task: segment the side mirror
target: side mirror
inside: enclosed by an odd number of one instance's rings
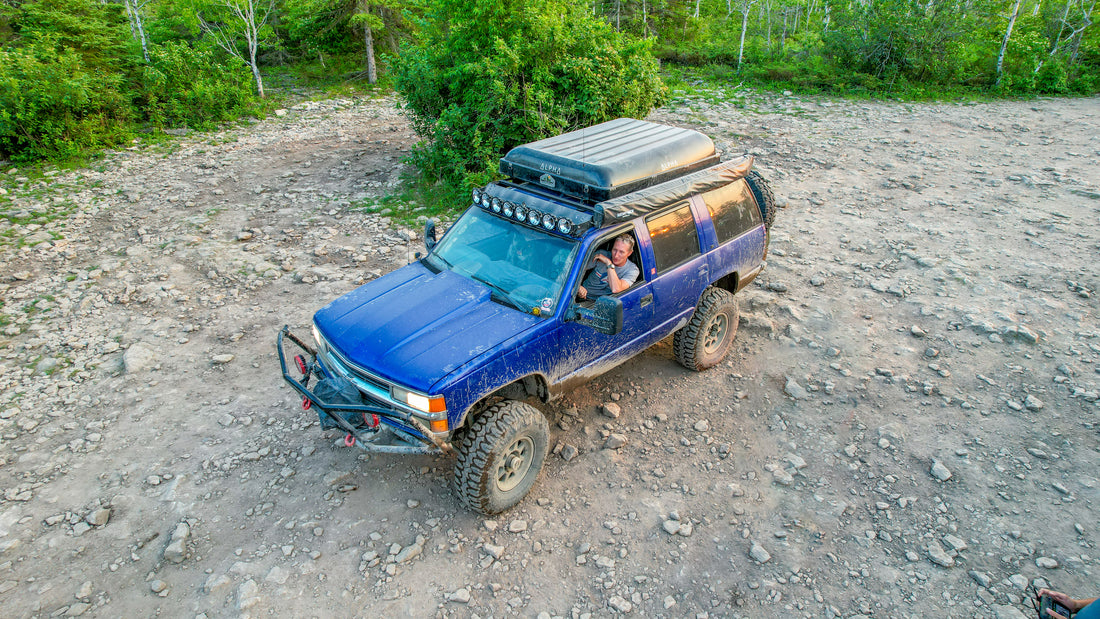
[[[623,307],[621,299],[609,296],[604,296],[597,298],[592,307],[575,306],[573,315],[573,319],[580,324],[590,327],[598,332],[609,335],[616,335],[622,331],[623,323]]]
[[[437,243],[436,228],[434,220],[430,219],[425,223],[424,238],[425,245],[428,251],[433,250]]]

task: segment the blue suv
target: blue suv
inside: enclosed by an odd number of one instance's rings
[[[345,444],[374,452],[455,454],[454,489],[465,506],[484,514],[497,514],[517,504],[534,485],[547,455],[550,431],[544,414],[528,402],[548,402],[673,334],[676,360],[693,371],[709,368],[725,358],[738,327],[737,293],[762,270],[774,213],[773,194],[748,157],[721,162],[712,141],[700,132],[631,119],[619,119],[515,148],[500,161],[504,179],[472,191],[472,204],[437,242],[434,223],[426,225],[424,256],[333,301],[314,315],[312,343],[283,328],[277,343],[284,378],[303,398],[303,407],[317,409],[322,427],[345,431]]]

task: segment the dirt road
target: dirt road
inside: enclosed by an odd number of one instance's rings
[[[90,167],[34,175],[0,166],[0,600],[6,616],[186,617],[351,616],[560,617],[1014,617],[1027,582],[1040,578],[1079,596],[1097,595],[1100,343],[1097,292],[1100,281],[1100,102],[1096,99],[917,105],[812,100],[729,90],[682,98],[650,118],[705,131],[729,154],[752,153],[783,204],[776,221],[766,271],[741,297],[742,323],[734,354],[711,372],[692,374],[675,364],[667,341],[544,410],[552,417],[552,444],[577,448],[575,458],[552,457],[529,499],[494,521],[464,511],[446,487],[452,463],[444,458],[367,456],[322,431],[280,379],[273,339],[284,322],[305,330],[315,309],[345,291],[408,262],[421,246],[418,232],[396,227],[370,203],[393,189],[414,136],[392,99],[305,102],[251,126],[123,150]],[[623,448],[604,448],[611,431],[628,437]],[[617,418],[601,412],[610,401],[621,409]]]

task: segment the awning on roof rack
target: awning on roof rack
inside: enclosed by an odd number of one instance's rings
[[[744,156],[740,159],[727,161],[703,170],[669,181],[596,204],[596,225],[600,226],[608,219],[616,221],[626,220],[655,211],[695,194],[702,193],[724,186],[746,176],[751,169],[754,161],[753,156]]]

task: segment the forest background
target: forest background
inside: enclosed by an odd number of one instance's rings
[[[705,80],[799,92],[912,99],[1093,94],[1100,91],[1100,37],[1094,0],[466,0],[0,0],[0,158],[19,163],[74,160],[140,137],[154,139],[168,128],[209,129],[235,119],[262,115],[286,97],[310,91],[397,90],[423,140],[412,156],[425,182],[460,190],[489,180],[499,154],[525,141],[620,116],[640,117],[666,99],[668,87]]]

